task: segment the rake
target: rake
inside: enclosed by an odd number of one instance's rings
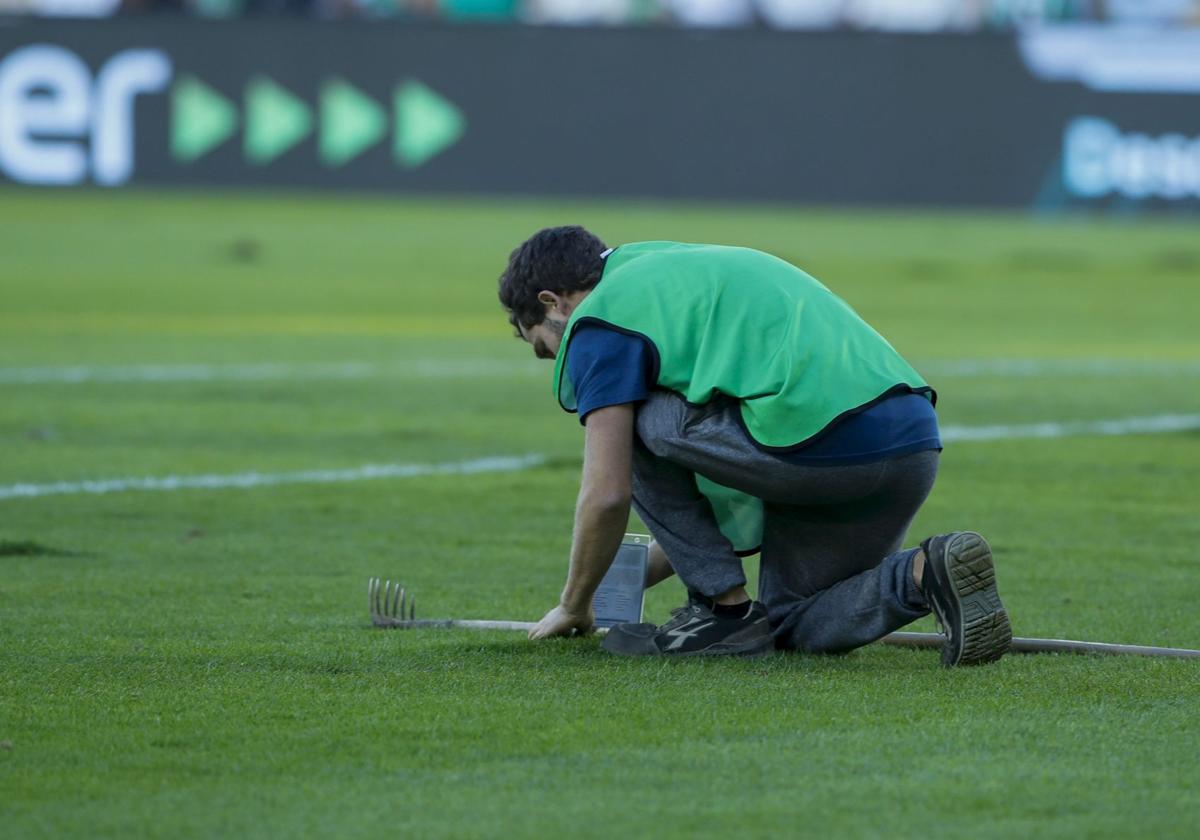
[[[441,619],[415,619],[415,598],[398,582],[371,577],[368,586],[369,608],[372,625],[378,628],[407,629],[435,628],[439,629],[460,628],[465,629],[527,631],[536,626],[535,622],[503,620]],[[1179,658],[1200,658],[1200,650],[1071,640],[1013,637],[1009,651],[1023,653],[1091,653]],[[945,638],[938,633],[896,632],[879,639],[882,644],[918,648],[940,648]],[[606,628],[598,628],[596,633],[604,633]]]
[[[532,622],[485,620],[440,619],[415,619],[415,600],[400,583],[373,577],[369,581],[369,608],[373,626],[380,628],[415,629],[426,628],[462,628],[482,630],[528,630],[535,626]]]

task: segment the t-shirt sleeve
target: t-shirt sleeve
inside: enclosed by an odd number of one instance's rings
[[[578,413],[582,424],[590,412],[609,406],[642,401],[647,398],[651,387],[652,351],[646,339],[592,323],[585,323],[576,327],[567,350],[566,371],[574,388]]]

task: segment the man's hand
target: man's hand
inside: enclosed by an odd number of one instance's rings
[[[576,613],[568,612],[566,608],[561,604],[548,612],[543,618],[533,629],[529,631],[528,638],[532,640],[558,636],[572,635],[576,631],[582,634],[590,633],[594,627],[594,615],[590,605],[584,613]]]

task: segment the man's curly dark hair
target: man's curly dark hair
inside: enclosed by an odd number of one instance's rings
[[[509,314],[509,321],[516,328],[523,326],[528,329],[541,323],[545,316],[545,306],[536,298],[540,291],[547,290],[560,294],[592,289],[600,281],[604,266],[602,254],[606,249],[604,242],[581,226],[562,226],[540,230],[512,252],[506,269],[499,278],[499,300]]]

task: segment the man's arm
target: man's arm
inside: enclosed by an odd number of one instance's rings
[[[583,476],[577,503],[569,572],[558,606],[551,610],[528,635],[531,639],[570,634],[573,630],[590,631],[594,622],[591,603],[594,593],[614,559],[627,526],[631,500],[631,488],[634,404],[621,404],[595,410],[587,416]]]

